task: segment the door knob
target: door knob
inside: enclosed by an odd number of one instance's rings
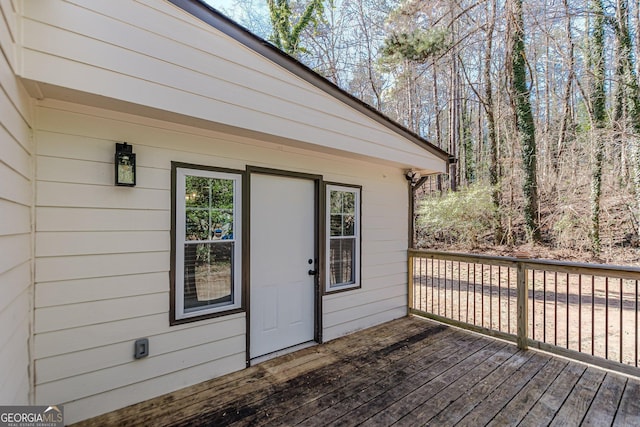
[[[308,274],[310,275],[314,275],[318,274],[318,271],[316,270],[308,270]]]

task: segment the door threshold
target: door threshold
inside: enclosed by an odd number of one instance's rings
[[[300,350],[317,345],[318,343],[314,341],[310,341],[303,343],[299,344],[279,350],[260,356],[250,359],[250,366],[252,366],[281,356]]]

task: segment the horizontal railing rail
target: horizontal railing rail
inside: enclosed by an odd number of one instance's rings
[[[480,255],[409,249],[409,310],[413,313],[496,337],[516,342],[520,348],[533,347],[640,377],[639,358],[639,296],[640,268]]]

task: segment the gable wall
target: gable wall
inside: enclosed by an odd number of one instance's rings
[[[25,0],[23,60],[22,76],[34,81],[104,96],[162,110],[314,145],[430,170],[443,170],[444,162],[382,125],[376,122],[175,6],[163,0],[111,1],[77,0]]]
[[[5,404],[28,404],[30,387],[29,372],[29,345],[32,311],[31,307],[32,293],[32,179],[33,175],[30,102],[24,89],[13,74],[17,60],[15,47],[18,35],[17,1],[7,0],[0,2],[0,296],[0,403]]]
[[[35,339],[36,401],[43,404],[54,399],[65,404],[66,422],[74,422],[245,367],[245,317],[243,313],[177,326],[169,327],[170,187],[170,163],[176,161],[243,170],[249,165],[323,175],[325,180],[363,186],[362,289],[324,297],[324,340],[406,315],[407,184],[402,170],[230,135],[57,101],[43,101],[38,108],[37,153]],[[138,184],[134,189],[113,186],[113,152],[117,141],[132,143],[138,164]],[[133,360],[133,340],[143,337],[150,338],[150,357]]]

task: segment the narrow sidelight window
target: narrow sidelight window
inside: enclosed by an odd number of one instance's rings
[[[227,311],[241,308],[241,198],[242,174],[214,171],[205,169],[174,167],[175,179],[174,201],[175,205],[175,241],[174,245],[175,267],[173,272],[174,294],[174,320],[178,321],[203,316],[211,317]]]
[[[326,233],[328,238],[326,259],[327,270],[326,274],[327,280],[327,292],[358,287],[360,286],[360,188],[340,185],[326,185],[326,207],[327,215],[326,220],[327,228]]]

